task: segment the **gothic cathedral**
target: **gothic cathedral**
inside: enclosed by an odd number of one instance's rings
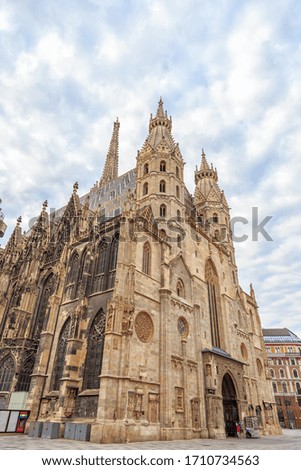
[[[228,205],[224,192],[219,188],[217,171],[209,164],[203,150],[200,166],[195,169],[195,194],[189,194],[184,182],[184,161],[179,147],[172,135],[172,119],[167,114],[160,99],[156,115],[150,117],[149,132],[136,160],[136,168],[118,177],[119,123],[116,119],[102,176],[87,195],[79,197],[77,182],[66,206],[48,215],[46,201],[34,225],[27,233],[22,233],[20,217],[6,246],[0,253],[0,408],[31,410],[28,427],[37,422],[59,423],[60,435],[63,436],[68,423],[84,423],[90,426],[90,440],[100,443],[201,438],[223,438],[233,434],[235,423],[249,416],[256,417],[262,434],[280,434],[270,379],[267,373],[267,361],[254,290],[247,293],[239,287]]]

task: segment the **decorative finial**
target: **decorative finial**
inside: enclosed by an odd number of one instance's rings
[[[206,155],[203,148],[202,149],[202,157],[206,157]]]
[[[158,103],[157,116],[160,117],[164,117],[163,102],[162,97],[161,96],[160,99]]]
[[[21,224],[22,220],[22,216],[19,216],[17,220],[17,227]]]
[[[78,187],[79,187],[78,182],[75,182],[73,186],[73,193],[77,193]]]

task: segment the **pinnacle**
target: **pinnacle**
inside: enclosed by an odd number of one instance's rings
[[[202,159],[201,166],[200,170],[205,170],[209,169],[209,165],[206,158],[206,155],[203,148],[202,151]]]
[[[157,110],[156,117],[164,117],[163,101],[161,96],[160,99],[158,103],[158,108]]]

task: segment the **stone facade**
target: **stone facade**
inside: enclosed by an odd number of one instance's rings
[[[270,378],[266,376],[267,360],[254,291],[244,292],[239,285],[230,225],[230,212],[224,193],[219,187],[217,171],[209,166],[203,150],[201,164],[195,171],[195,194],[189,194],[184,182],[184,163],[179,147],[172,137],[172,120],[167,116],[161,99],[155,117],[151,116],[148,136],[137,155],[136,168],[118,178],[118,144],[119,122],[116,120],[102,177],[86,195],[79,197],[76,182],[67,206],[48,216],[46,201],[35,224],[28,233],[22,235],[20,218],[0,258],[0,398],[2,406],[8,406],[20,391],[26,395],[26,407],[31,410],[30,421],[60,422],[62,435],[67,422],[91,423],[91,440],[95,442],[118,442],[198,438],[203,437],[222,438],[232,434],[235,421],[257,415],[262,434],[280,433]]]

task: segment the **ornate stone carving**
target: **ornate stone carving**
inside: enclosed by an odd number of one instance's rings
[[[187,337],[189,333],[189,328],[187,320],[183,317],[179,317],[177,323],[177,327],[178,331],[182,337]]]
[[[145,312],[139,312],[135,319],[135,331],[139,340],[143,342],[150,342],[153,336],[154,330],[154,328],[152,320],[149,314]]]
[[[143,404],[143,392],[142,390],[137,388],[136,391],[129,391],[128,394],[128,400],[127,413],[129,418],[139,419],[144,415]]]
[[[76,399],[78,392],[78,388],[76,387],[67,387],[67,394],[65,398],[64,399],[63,412],[65,417],[71,417],[73,414],[75,410]]]
[[[150,423],[157,423],[159,420],[159,394],[157,393],[149,393],[148,408],[148,419]]]
[[[201,425],[200,420],[200,403],[199,399],[195,399],[197,398],[191,400],[191,409],[192,423],[192,427],[195,429],[200,429]]]
[[[175,411],[178,412],[184,412],[184,389],[181,387],[175,387]]]
[[[172,306],[177,307],[181,310],[185,311],[186,312],[192,313],[193,311],[193,307],[192,307],[186,303],[183,302],[173,298],[172,297],[171,302]]]

